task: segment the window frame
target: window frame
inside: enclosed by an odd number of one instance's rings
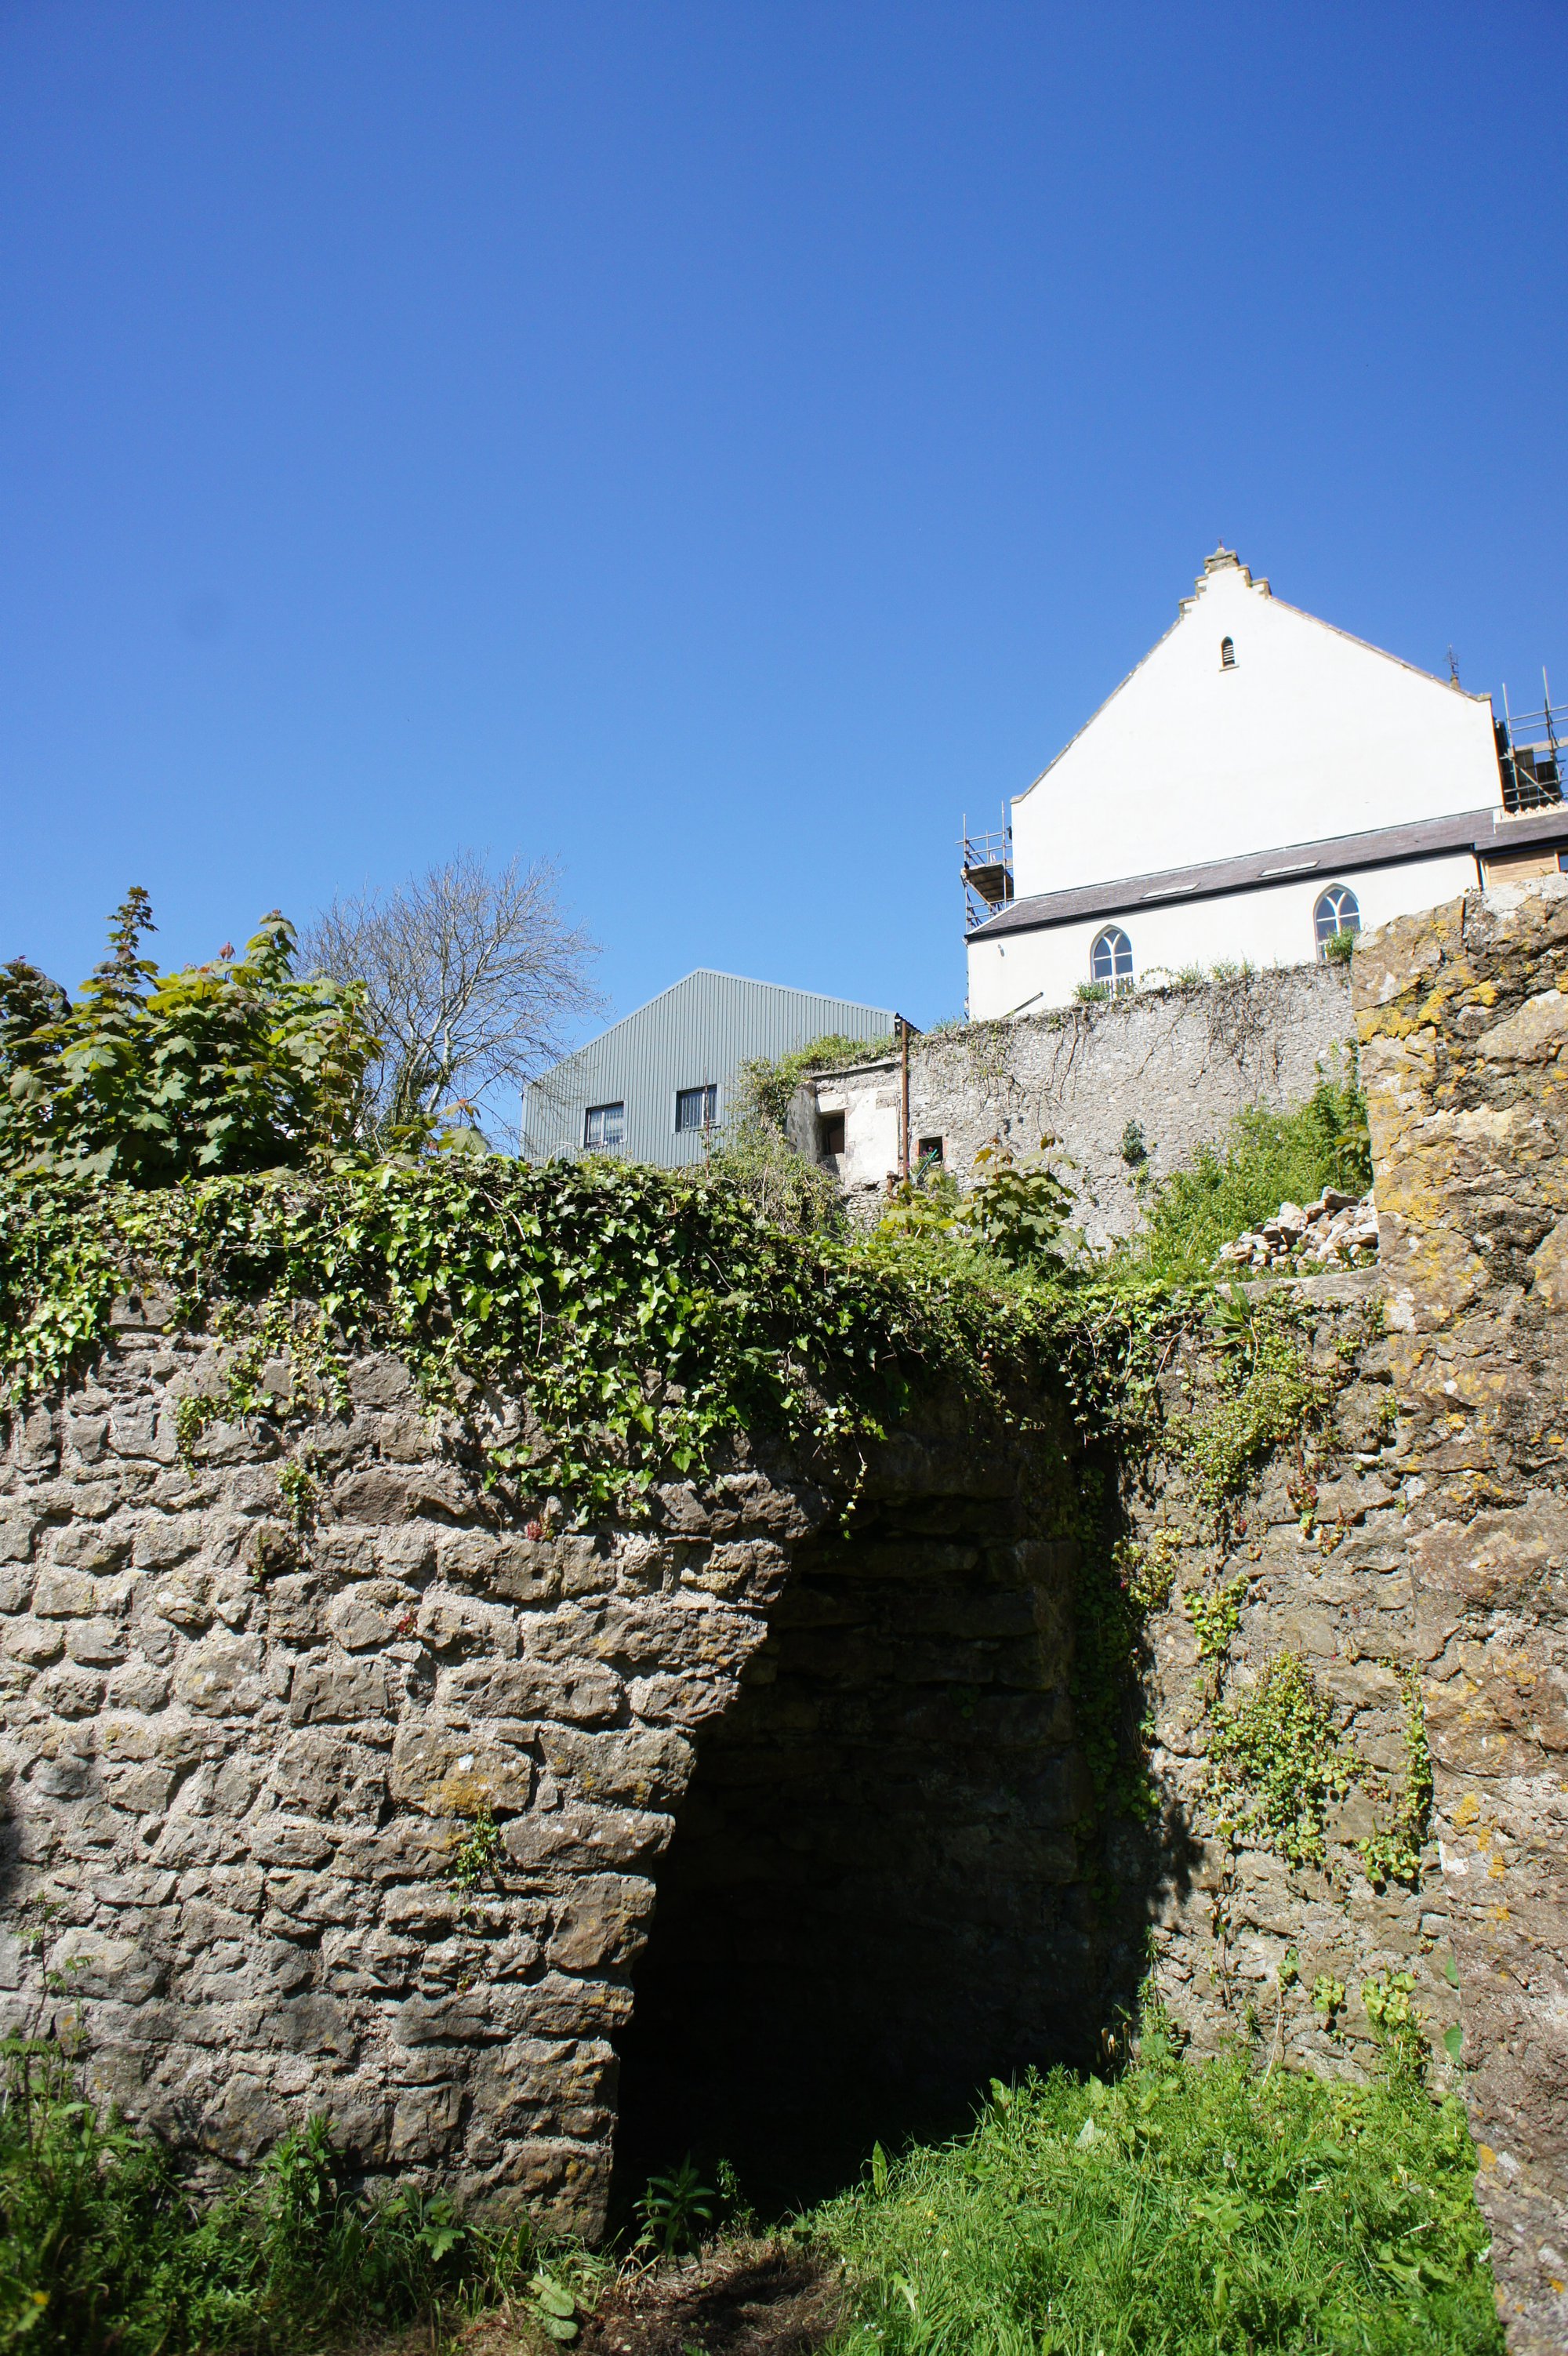
[[[1222,637],[1220,648],[1220,670],[1228,670],[1238,667],[1234,641],[1230,636]]]
[[[1362,927],[1362,918],[1358,894],[1348,883],[1333,882],[1324,885],[1314,903],[1313,915],[1315,950],[1317,959],[1326,959],[1328,942],[1346,932],[1358,937]],[[1324,911],[1326,904],[1337,897],[1338,904],[1335,910],[1333,929],[1324,930]],[[1343,921],[1347,901],[1354,921],[1348,925]]]
[[[1091,984],[1107,986],[1114,995],[1132,991],[1135,983],[1135,962],[1130,935],[1122,926],[1113,923],[1101,927],[1090,946],[1090,977]],[[1103,973],[1098,969],[1098,959],[1102,949],[1107,950],[1109,969]],[[1124,951],[1126,962],[1124,968],[1120,961]]]
[[[624,1148],[626,1130],[626,1103],[624,1098],[584,1108],[583,1145],[585,1151],[613,1151]],[[617,1124],[615,1136],[605,1135],[606,1116],[616,1116]],[[593,1131],[596,1120],[599,1126],[599,1133],[596,1137]]]
[[[674,1093],[674,1133],[680,1135],[710,1135],[718,1124],[718,1084],[702,1083],[687,1088],[677,1088]],[[703,1099],[701,1119],[694,1121],[682,1119],[682,1107],[692,1098]]]

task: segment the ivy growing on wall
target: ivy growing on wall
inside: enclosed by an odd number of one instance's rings
[[[387,1346],[407,1357],[427,1402],[459,1414],[488,1466],[579,1515],[638,1510],[653,1482],[711,1468],[737,1426],[829,1447],[881,1431],[921,1378],[954,1378],[1006,1408],[1029,1378],[1044,1317],[929,1261],[897,1269],[884,1258],[767,1228],[741,1190],[612,1162],[531,1166],[461,1152],[414,1165],[388,1163],[198,1182],[151,1191],[40,1177],[0,1186],[0,1381],[13,1404],[55,1382],[106,1335],[113,1297],[142,1286],[169,1295],[179,1321],[205,1326],[231,1345],[225,1387],[182,1411],[188,1440],[211,1416],[278,1416],[342,1394],[348,1360],[356,1348]],[[486,1400],[500,1395],[526,1399],[529,1422],[518,1434],[494,1430]],[[280,1357],[295,1370],[285,1399],[261,1377]]]
[[[1342,1752],[1334,1708],[1299,1656],[1284,1652],[1267,1664],[1255,1685],[1235,1699],[1215,1707],[1209,1744],[1222,1830],[1250,1835],[1296,1865],[1324,1863],[1328,1811],[1349,1790],[1353,1771]]]
[[[295,980],[287,925],[270,919],[242,957],[163,976],[139,951],[151,915],[136,893],[117,914],[108,956],[74,1006],[42,977],[16,964],[0,977],[0,1405],[24,1403],[84,1364],[107,1336],[114,1297],[142,1288],[167,1295],[175,1317],[221,1344],[209,1386],[177,1403],[178,1440],[188,1452],[215,1419],[303,1419],[346,1402],[349,1363],[360,1349],[385,1346],[407,1359],[427,1404],[455,1416],[477,1462],[532,1506],[581,1520],[645,1512],[657,1482],[714,1472],[746,1428],[838,1452],[852,1485],[856,1447],[901,1418],[922,1383],[957,1383],[1006,1419],[1033,1416],[1042,1387],[1064,1395],[1082,1448],[1053,1508],[1079,1548],[1074,1688],[1079,1733],[1101,1802],[1136,1816],[1153,1808],[1147,1736],[1135,1709],[1150,1614],[1169,1600],[1172,1563],[1118,1530],[1117,1473],[1157,1457],[1179,1477],[1210,1537],[1225,1542],[1256,1470],[1281,1444],[1325,1445],[1357,1333],[1335,1355],[1314,1350],[1311,1315],[1283,1296],[1216,1295],[1211,1280],[1130,1255],[1107,1267],[1073,1258],[1065,1191],[1047,1165],[995,1155],[963,1216],[894,1219],[869,1244],[803,1218],[783,1230],[739,1153],[690,1174],[603,1161],[532,1168],[476,1150],[363,1159],[356,1113],[368,1041],[352,991]],[[1252,1694],[1217,1709],[1215,1758],[1240,1822],[1301,1859],[1321,1855],[1324,1815],[1340,1772],[1306,1674],[1286,1660]],[[1403,1879],[1417,1869],[1430,1798],[1418,1694],[1406,1687],[1408,1772],[1387,1828],[1363,1846],[1369,1873]],[[804,1070],[888,1044],[829,1040],[747,1076],[756,1119],[777,1128]],[[1245,1591],[1235,1581],[1187,1604],[1217,1689]],[[292,1463],[285,1506],[296,1537],[315,1510],[310,1468]],[[1294,1743],[1310,1771],[1293,1791],[1278,1767]],[[1004,1058],[1008,1040],[975,1025],[968,1044]]]

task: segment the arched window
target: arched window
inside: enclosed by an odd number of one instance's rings
[[[1220,656],[1221,667],[1225,669],[1234,668],[1237,664],[1233,639],[1228,636],[1221,640]]]
[[[1327,887],[1317,899],[1315,910],[1315,932],[1317,954],[1321,958],[1327,956],[1329,943],[1340,936],[1359,934],[1361,925],[1359,907],[1355,893],[1347,885],[1334,884]]]
[[[1120,992],[1131,989],[1133,976],[1133,952],[1129,937],[1119,926],[1110,926],[1095,939],[1090,956],[1091,978],[1094,982],[1108,984],[1113,991]]]

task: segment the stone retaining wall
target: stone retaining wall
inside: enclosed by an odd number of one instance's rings
[[[807,1875],[820,1937],[847,1952],[902,1917],[966,1902],[979,1917],[1028,1914],[1032,1932],[986,1978],[965,2061],[1004,2069],[1027,2040],[1042,2059],[1035,1977],[1053,1908],[1071,1901],[1083,1778],[1073,1763],[1063,1624],[1073,1559],[1044,1529],[1063,1460],[1059,1440],[1020,1445],[940,1408],[873,1457],[854,1516],[789,1460],[751,1458],[707,1488],[661,1492],[651,1525],[547,1538],[511,1527],[418,1410],[403,1367],[381,1357],[354,1366],[352,1411],[295,1435],[289,1458],[264,1433],[217,1426],[182,1463],[176,1441],[178,1396],[213,1387],[209,1346],[164,1328],[157,1304],[128,1303],[91,1381],[15,1425],[0,1480],[0,1690],[4,1690],[3,2027],[59,2032],[100,2092],[192,2153],[242,2164],[317,2110],[362,2169],[440,2173],[465,2197],[517,2196],[588,2233],[604,2222],[620,2039],[654,1902],[654,1877],[692,1776],[695,1737],[726,1710],[752,1662],[752,1764],[707,1775],[708,1812],[722,1818],[748,1778],[791,1793],[771,1866],[749,1869],[783,1952],[800,1920],[787,1860],[832,1837],[840,1871]],[[961,2019],[964,1951],[911,1974],[903,2013],[929,2051]],[[971,1826],[1010,1775],[1025,1778],[1012,1847],[954,1863]],[[811,2048],[815,2016],[766,2018],[789,1993],[775,1976],[755,2038],[778,2054]],[[763,1647],[815,1651],[815,1702]],[[866,1842],[905,1864],[871,1903]],[[1080,1970],[1073,2000],[1087,2014],[1095,1997]]]
[[[1423,1669],[1446,1911],[1460,1978],[1468,2096],[1483,2163],[1477,2190],[1494,2229],[1494,2262],[1515,2356],[1542,2356],[1568,2346],[1568,878],[1464,899],[1384,928],[1357,951],[1356,992],[1374,1150],[1391,1336],[1387,1361],[1401,1408],[1414,1654]]]
[[[1219,1537],[1177,1474],[1132,1502],[1133,1530],[1172,1572],[1169,1603],[1149,1622],[1155,1770],[1164,1802],[1153,1925],[1155,1988],[1197,2052],[1234,2040],[1321,2074],[1359,2076],[1378,2067],[1379,2040],[1359,1993],[1369,1979],[1410,1971],[1438,2084],[1455,2080],[1442,2040],[1459,2017],[1459,1999],[1446,1972],[1449,1926],[1435,1844],[1428,1842],[1414,1886],[1371,1874],[1359,1843],[1389,1826],[1406,1780],[1404,1674],[1416,1659],[1416,1607],[1407,1541],[1406,1447],[1394,1425],[1390,1344],[1381,1333],[1380,1272],[1373,1270],[1258,1285],[1307,1310],[1316,1368],[1348,1375],[1334,1404],[1331,1436],[1312,1460],[1283,1448]],[[1228,1813],[1209,1791],[1216,1708],[1252,1694],[1265,1668],[1287,1654],[1300,1661],[1334,1711],[1351,1785],[1327,1811],[1323,1860],[1294,1865],[1262,1837],[1220,1829]],[[1204,1656],[1189,1601],[1225,1590],[1235,1598],[1236,1627],[1227,1645]],[[1179,1413],[1193,1353],[1174,1363],[1165,1383],[1170,1408]],[[1330,2011],[1313,2001],[1321,1979],[1337,1983],[1343,2000]]]
[[[1199,1147],[1221,1140],[1236,1114],[1252,1103],[1292,1106],[1310,1096],[1320,1068],[1343,1067],[1355,1033],[1345,969],[1325,964],[1207,980],[915,1039],[910,1054],[910,1138],[913,1155],[924,1139],[941,1139],[946,1168],[967,1187],[978,1149],[997,1138],[1019,1153],[1033,1153],[1047,1133],[1058,1141],[1058,1159],[1079,1198],[1074,1217],[1095,1244],[1133,1231],[1139,1211],[1134,1178],[1156,1179],[1189,1163]],[[852,1212],[866,1219],[877,1215],[898,1154],[899,1073],[894,1061],[821,1078],[813,1093],[819,1113],[843,1113],[846,1148],[835,1164]],[[1122,1151],[1130,1121],[1140,1130],[1147,1162],[1129,1162]]]
[[[94,2086],[209,2163],[245,2161],[309,2110],[322,2110],[363,2169],[441,2174],[465,2196],[519,2197],[589,2233],[604,2219],[622,2053],[633,2157],[676,2158],[670,2133],[774,2143],[792,2100],[803,2140],[835,2118],[849,2142],[950,2117],[976,2081],[1034,2062],[1117,2054],[1143,1964],[1197,2051],[1237,2038],[1298,2065],[1356,2073],[1377,2058],[1366,1982],[1407,1971],[1439,2083],[1457,2029],[1513,2340],[1520,2351],[1560,2347],[1568,2329],[1568,1948],[1564,1440],[1568,1425],[1568,880],[1406,920],[1361,944],[1354,967],[1383,1234],[1382,1269],[1288,1285],[1337,1383],[1332,1431],[1312,1462],[1290,1440],[1219,1522],[1178,1473],[1090,1463],[1048,1397],[1024,1434],[939,1398],[872,1455],[857,1491],[760,1444],[710,1486],[662,1490],[650,1524],[551,1537],[512,1524],[384,1357],[354,1367],[351,1409],[289,1440],[217,1426],[180,1460],[177,1398],[212,1387],[212,1346],[133,1301],[90,1380],[13,1424],[0,1475],[0,1692],[4,1692],[1,2019],[71,2041]],[[1155,1829],[1098,1818],[1074,1714],[1077,1491],[1108,1474],[1133,1549],[1170,1575],[1148,1631],[1147,1708],[1163,1814]],[[1214,1715],[1287,1653],[1306,1664],[1358,1764],[1318,1865],[1296,1866],[1225,1823],[1210,1782]],[[1404,1774],[1412,1673],[1425,1695],[1437,1814],[1417,1887],[1376,1884],[1358,1844],[1386,1826]],[[1235,1593],[1235,1630],[1206,1656],[1188,1601]],[[1162,1380],[1178,1414],[1202,1365],[1176,1350]],[[1345,1990],[1330,2015],[1311,2000],[1320,1977]]]

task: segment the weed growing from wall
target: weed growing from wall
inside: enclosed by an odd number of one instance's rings
[[[1248,1581],[1241,1576],[1208,1593],[1189,1590],[1183,1597],[1183,1608],[1193,1625],[1201,1660],[1223,1661],[1228,1655],[1230,1644],[1239,1625]]]
[[[460,1901],[460,1912],[466,1918],[475,1914],[474,1899],[481,1888],[499,1886],[500,1862],[505,1854],[504,1842],[488,1800],[481,1800],[467,1821],[463,1830],[453,1837],[450,1847],[449,1890]]]
[[[1283,1294],[1252,1299],[1238,1285],[1217,1301],[1208,1322],[1206,1349],[1189,1388],[1190,1407],[1172,1418],[1166,1439],[1167,1450],[1182,1468],[1196,1500],[1222,1535],[1236,1500],[1243,1494],[1251,1472],[1271,1451],[1288,1441],[1326,1433],[1338,1381],[1337,1372],[1313,1364],[1311,1312]]]
[[[1415,1976],[1407,1970],[1375,1973],[1363,1982],[1359,1994],[1370,2028],[1382,2051],[1391,2079],[1419,2084],[1424,2077],[1427,2051],[1425,2030],[1426,2017],[1414,2003]]]
[[[1420,1670],[1389,1662],[1383,1664],[1397,1675],[1402,1688],[1404,1774],[1402,1788],[1393,1802],[1391,1822],[1386,1829],[1362,1840],[1359,1845],[1369,1879],[1380,1888],[1391,1879],[1414,1886],[1419,1880],[1423,1850],[1429,1829],[1434,1787],[1433,1768],[1426,1733]]]
[[[1210,1757],[1220,1829],[1258,1839],[1297,1866],[1324,1863],[1328,1812],[1350,1789],[1353,1770],[1342,1752],[1335,1709],[1298,1655],[1284,1652],[1266,1665],[1254,1686],[1213,1709]]]

